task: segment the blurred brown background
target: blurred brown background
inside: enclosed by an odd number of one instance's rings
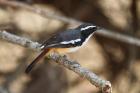
[[[29,75],[25,75],[24,71],[27,65],[35,58],[38,53],[34,51],[30,50],[14,44],[9,43],[3,40],[0,40],[0,93],[100,93],[99,89],[92,85],[86,80],[80,77],[73,72],[55,63],[48,62],[44,57],[41,61]],[[70,58],[79,62],[82,66],[87,68],[91,70],[103,78],[110,81],[113,87],[113,93],[140,93],[140,52],[139,48],[134,45],[130,45],[111,38],[105,37],[95,34],[93,39],[92,37],[87,45],[82,48],[75,53],[68,54]],[[131,35],[136,36],[140,36],[140,0],[16,0],[31,5],[42,8],[54,13],[63,15],[79,20],[92,23],[105,28],[113,31],[124,32]],[[12,8],[9,6],[4,6],[0,5],[0,28],[1,30],[5,29],[10,32],[21,36],[29,38],[32,40],[42,42],[49,37],[54,33],[58,31],[62,31],[66,29],[76,27],[72,24],[67,24],[52,18],[44,18],[39,15],[21,8]]]

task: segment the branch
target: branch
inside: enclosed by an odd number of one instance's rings
[[[6,5],[11,7],[15,7],[22,8],[35,13],[40,15],[44,17],[56,19],[67,23],[77,23],[75,24],[79,23],[80,25],[81,22],[77,20],[70,18],[68,18],[64,16],[56,14],[56,13],[45,10],[38,7],[36,7],[23,3],[16,1],[1,0],[0,0],[0,4],[2,5]]]
[[[86,78],[88,80],[94,85],[97,87],[99,87],[102,91],[104,93],[110,93],[112,92],[111,83],[108,81],[102,79],[98,76],[92,72],[85,68],[81,67],[82,66],[78,63],[74,61],[72,61],[65,56],[62,56],[56,53],[52,53],[54,54],[50,54],[48,57],[55,62],[56,62],[61,65],[62,65],[70,70],[74,71],[76,73],[81,76]],[[36,42],[34,42],[28,39],[14,35],[9,33],[5,31],[0,31],[0,38],[1,38],[5,40],[9,40],[8,41],[13,43],[16,44],[32,49],[36,50],[40,50],[39,48],[40,44]]]
[[[6,5],[12,7],[22,8],[35,13],[40,15],[44,17],[56,19],[67,23],[74,24],[79,24],[84,23],[84,22],[79,21],[72,18],[64,17],[66,16],[59,15],[55,13],[55,14],[52,12],[42,9],[38,7],[36,7],[23,3],[17,1],[1,0],[0,1],[0,5]],[[136,37],[132,35],[128,35],[124,33],[121,33],[117,31],[113,31],[105,29],[101,29],[101,30],[97,32],[98,34],[103,36],[118,40],[119,41],[133,45],[139,46],[140,48],[140,38]]]
[[[122,42],[133,45],[140,47],[140,38],[135,36],[130,35],[126,35],[126,34],[114,31],[112,31],[104,29],[100,29],[97,33],[98,34],[105,36],[109,38],[115,39]]]
[[[22,37],[22,38],[16,35],[8,33],[9,32],[4,31],[0,31],[0,38],[8,41],[22,46],[32,49],[37,50],[41,50],[39,49],[40,47],[39,48],[40,44],[38,42],[34,42],[26,38]]]
[[[81,67],[82,66],[78,63],[74,61],[72,61],[65,56],[66,55],[62,56],[56,53],[52,53],[54,54],[50,54],[49,57],[49,59],[50,57],[52,61],[53,59],[53,61],[58,63],[58,64],[62,65],[70,70],[74,71],[76,73],[82,77],[83,77],[90,81],[90,83],[91,83],[97,87],[99,87],[102,91],[104,93],[111,93],[112,92],[111,83],[108,81],[102,79],[98,76],[92,72],[85,68]]]

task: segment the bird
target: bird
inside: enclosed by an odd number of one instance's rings
[[[42,52],[31,62],[32,63],[28,65],[25,71],[25,73],[29,73],[35,65],[42,57],[53,52],[58,52],[56,53],[63,54],[73,52],[74,52],[80,48],[81,47],[85,45],[89,39],[94,33],[96,31],[101,27],[99,27],[94,25],[90,23],[84,23],[82,24],[77,27],[73,29],[69,29],[62,32],[59,32],[55,34],[48,39],[43,43],[42,43],[40,47]]]

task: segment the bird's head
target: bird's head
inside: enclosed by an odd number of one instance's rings
[[[86,38],[88,37],[96,31],[97,31],[98,27],[92,24],[88,23],[83,23],[85,24],[82,24],[76,28],[76,30],[80,31],[82,36]]]

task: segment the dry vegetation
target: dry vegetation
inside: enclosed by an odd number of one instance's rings
[[[28,63],[32,61],[38,52],[32,51],[32,50],[13,44],[12,44],[0,39],[0,93],[98,93],[101,91],[86,80],[82,78],[73,72],[66,69],[64,67],[57,64],[56,63],[46,62],[47,59],[42,59],[41,61],[32,72],[30,75],[25,75],[24,71]],[[113,87],[113,93],[140,93],[140,65],[139,46],[137,46],[121,42],[121,41],[110,38],[103,36],[99,34],[95,34],[93,38],[88,42],[87,46],[81,48],[78,52],[74,53],[68,55],[71,59],[76,60],[84,67],[89,69],[97,74],[101,77],[111,82]],[[111,30],[121,32],[125,32],[126,35],[129,34],[134,37],[139,37],[140,33],[140,17],[140,0],[16,0],[18,1],[30,4],[35,7],[38,7],[48,11],[53,12],[53,15],[57,14],[65,16],[79,20],[85,22],[89,22]],[[78,25],[70,22],[70,24],[64,22],[59,20],[48,17],[48,18],[22,8],[13,7],[6,5],[0,5],[0,30],[6,30],[11,33],[29,38],[32,40],[42,42],[54,33],[58,31],[62,31],[66,29],[74,27]]]

